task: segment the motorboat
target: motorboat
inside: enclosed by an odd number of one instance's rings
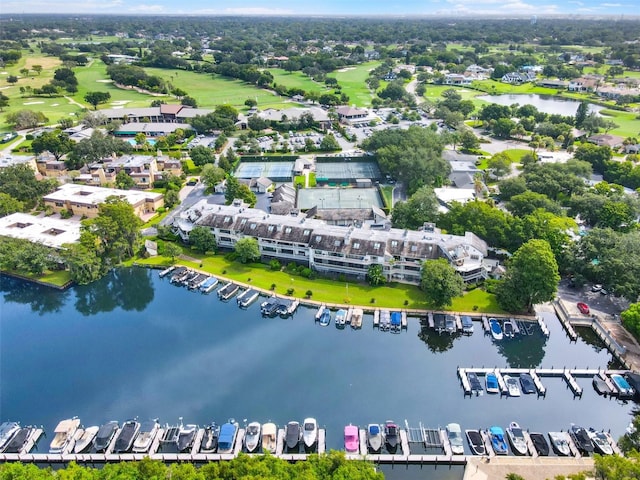
[[[489,321],[491,334],[494,339],[497,340],[502,340],[503,338],[503,333],[502,328],[498,320],[494,318],[490,318]]]
[[[512,397],[519,397],[521,394],[519,383],[517,379],[506,374],[503,378],[508,391],[508,395]]]
[[[509,426],[506,430],[507,432],[507,436],[511,445],[513,452],[518,455],[528,455],[528,450],[527,443],[523,432],[521,428],[517,422],[511,422]]]
[[[261,314],[265,316],[273,317],[277,315],[278,308],[280,303],[279,299],[275,297],[271,297],[263,302],[260,306]]]
[[[169,266],[169,267],[163,270],[159,273],[159,277],[162,278],[163,278],[168,274],[172,272],[176,267],[174,266]]]
[[[322,304],[318,309],[315,315],[315,321],[320,321],[321,318],[324,313],[327,309],[326,305]]]
[[[449,314],[445,315],[445,332],[451,334],[455,333],[456,331],[456,326],[455,317],[452,315],[447,315]]]
[[[390,331],[393,333],[399,333],[401,332],[402,324],[402,316],[401,312],[399,312],[395,311],[391,313],[390,320]]]
[[[213,422],[205,427],[200,450],[201,453],[215,453],[218,446],[219,437],[220,433],[220,426]]]
[[[246,308],[258,298],[259,294],[258,290],[252,289],[247,289],[238,297],[237,301],[238,305],[242,308]]]
[[[359,435],[358,426],[349,425],[344,427],[344,439],[345,449],[347,453],[357,453],[359,449]]]
[[[233,419],[229,419],[226,423],[221,426],[220,433],[218,443],[218,453],[232,453],[237,434],[238,428],[238,423]]]
[[[0,449],[0,452],[9,453],[21,453],[31,435],[34,431],[35,427],[27,426],[29,427],[25,427],[19,428],[17,432],[15,432],[10,440],[3,449]]]
[[[583,427],[572,424],[568,431],[576,447],[583,453],[588,454],[594,452],[594,447],[590,437],[587,431]]]
[[[379,329],[382,331],[389,331],[390,329],[391,313],[389,310],[381,310],[379,316],[380,323],[379,324]]]
[[[533,394],[538,393],[532,376],[528,373],[524,373],[519,376],[520,385],[522,393],[527,394]]]
[[[354,329],[358,329],[362,327],[363,315],[363,310],[360,308],[355,308],[352,310],[351,323],[351,327]]]
[[[370,451],[375,453],[380,451],[382,444],[383,439],[382,436],[382,430],[378,424],[369,424],[367,428],[366,434],[367,438],[367,444]]]
[[[437,314],[437,313],[433,315],[434,323],[434,327],[436,331],[440,334],[445,331],[445,315],[443,314]]]
[[[387,421],[385,424],[384,429],[385,444],[388,450],[392,452],[396,450],[399,442],[399,431],[397,425],[391,421]]]
[[[632,398],[636,392],[634,390],[623,376],[619,374],[612,374],[610,377],[614,384],[614,385],[618,391],[618,398]]]
[[[485,377],[485,385],[487,393],[495,394],[500,393],[500,390],[497,377],[495,373],[487,373]]]
[[[192,448],[198,431],[198,425],[192,424],[188,424],[186,425],[182,425],[179,432],[177,442],[177,446],[178,452],[183,452],[187,451]]]
[[[509,338],[514,338],[515,334],[514,328],[514,324],[512,320],[505,320],[502,327],[503,329],[503,333],[504,337]]]
[[[133,453],[145,453],[149,450],[160,429],[160,425],[157,420],[149,420],[142,422],[137,436],[134,441],[132,449]]]
[[[49,453],[62,453],[70,443],[80,425],[80,420],[77,418],[71,418],[59,422],[54,431],[54,437],[50,444]]]
[[[258,422],[252,422],[247,425],[244,440],[245,448],[248,453],[251,453],[256,451],[260,443],[261,435],[261,424]]]
[[[493,426],[489,428],[489,436],[491,441],[491,445],[494,451],[498,455],[506,455],[508,452],[508,446],[504,436],[504,432],[501,427]]]
[[[211,276],[200,285],[199,290],[203,293],[209,293],[213,290],[215,289],[219,282],[219,280],[215,277]]]
[[[326,326],[330,325],[331,321],[331,313],[329,309],[325,308],[322,313],[319,319],[319,322],[321,326]]]
[[[612,390],[604,379],[599,375],[597,374],[593,376],[592,383],[594,390],[600,395],[606,396],[611,394]]]
[[[456,423],[451,423],[446,426],[447,437],[450,444],[452,453],[460,455],[464,454],[463,438],[462,435],[460,425]]]
[[[91,426],[84,429],[81,435],[76,439],[74,447],[74,453],[79,454],[84,452],[88,450],[91,446],[99,430],[99,426]]]
[[[221,300],[225,301],[229,299],[237,293],[239,289],[239,285],[232,282],[230,282],[216,292]]]
[[[478,393],[483,392],[483,388],[478,376],[475,372],[467,372],[467,377],[472,392],[474,392]]]
[[[606,435],[602,432],[597,431],[591,427],[588,432],[594,447],[595,451],[603,455],[613,455],[614,451]]]
[[[163,436],[160,441],[163,446],[167,446],[172,445],[177,447],[177,442],[180,431],[182,424],[178,425],[171,425],[173,426],[166,425],[165,430]]]
[[[116,439],[114,449],[114,453],[124,453],[129,451],[132,447],[134,441],[139,432],[140,428],[140,423],[136,420],[127,420],[123,425]]]
[[[560,456],[569,456],[571,453],[566,433],[562,432],[549,432],[548,434],[551,445],[555,453]]]
[[[268,452],[273,453],[276,451],[277,441],[277,426],[273,423],[269,422],[262,425],[262,448],[263,452]]]
[[[335,319],[335,323],[337,328],[342,328],[346,325],[346,321],[347,311],[348,310],[340,309],[336,312]]]
[[[106,451],[111,443],[119,427],[118,421],[111,421],[102,425],[99,429],[94,440],[93,447],[96,453],[101,453]]]
[[[209,278],[208,275],[204,274],[198,274],[193,278],[189,281],[188,286],[187,284],[188,289],[193,290],[199,289],[200,286]]]
[[[318,439],[318,425],[316,419],[310,417],[304,419],[303,426],[303,441],[305,448],[309,449],[313,448],[316,443]]]
[[[462,332],[466,334],[472,334],[474,330],[474,328],[473,321],[471,317],[466,315],[464,315],[459,318],[461,318]]]
[[[20,425],[16,422],[3,422],[0,426],[0,451],[2,451],[9,443],[13,437],[21,429]]]
[[[295,421],[291,421],[286,425],[285,430],[285,444],[287,449],[290,450],[297,449],[300,441],[302,437],[302,431],[299,423]]]
[[[486,450],[482,436],[479,430],[465,430],[465,434],[469,445],[471,450],[474,455],[486,455]]]
[[[182,266],[181,266],[179,267],[178,267],[174,270],[170,280],[171,283],[179,283],[184,276],[186,276],[189,272],[187,268]]]
[[[545,436],[541,433],[529,433],[530,438],[533,445],[539,456],[549,456],[549,445],[545,438]]]
[[[289,300],[285,300],[280,303],[277,310],[277,314],[282,318],[287,318],[291,316],[296,310],[299,305],[299,300],[295,300],[291,301]]]

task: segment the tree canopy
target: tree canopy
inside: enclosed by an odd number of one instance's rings
[[[249,263],[260,259],[260,252],[258,242],[255,238],[251,237],[245,237],[238,240],[235,245],[235,251],[239,259],[243,263]]]
[[[55,190],[59,183],[54,179],[47,179],[40,181],[36,179],[34,171],[27,164],[20,164],[0,169],[0,193],[4,193],[17,200],[23,203],[24,207],[28,209],[33,208],[41,197]]]
[[[435,222],[438,214],[438,202],[432,187],[425,186],[420,188],[405,202],[399,202],[395,204],[392,213],[392,223],[394,227],[399,228],[415,230],[423,226],[424,222]]]
[[[435,308],[439,309],[451,305],[454,297],[461,296],[464,291],[464,282],[462,278],[449,263],[446,259],[441,258],[436,260],[427,260],[423,262],[421,278],[421,288],[428,303]]]
[[[217,249],[217,244],[215,236],[208,227],[202,226],[195,226],[189,234],[189,242],[195,249],[201,253],[213,252]]]

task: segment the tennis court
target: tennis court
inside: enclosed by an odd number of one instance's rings
[[[284,182],[292,180],[292,173],[294,162],[241,162],[234,174],[236,178],[248,179],[253,178],[266,177],[276,182]]]
[[[298,197],[297,204],[299,209],[304,210],[317,206],[320,209],[349,209],[370,208],[373,206],[380,208],[384,207],[382,201],[376,188],[316,188],[312,189],[302,189],[298,191]]]
[[[343,182],[354,183],[356,179],[371,179],[373,180],[381,178],[381,172],[376,162],[358,162],[345,161],[341,162],[318,162],[316,165],[316,178],[318,182],[332,182],[339,183]]]

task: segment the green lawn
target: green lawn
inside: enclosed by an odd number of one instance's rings
[[[62,287],[68,284],[71,280],[70,275],[68,271],[62,271],[58,270],[52,271],[46,270],[42,276],[37,276],[27,272],[9,272],[24,278],[30,279],[56,287]]]
[[[311,299],[322,302],[393,308],[428,309],[422,293],[416,286],[400,284],[388,284],[387,286],[373,287],[363,284],[322,279],[311,280],[280,271],[272,271],[267,265],[261,264],[244,265],[238,262],[229,261],[223,255],[207,256],[198,255],[185,249],[187,255],[200,260],[195,261],[182,260],[178,263],[194,268],[198,268],[214,275],[254,286],[271,292],[271,285],[276,284],[275,294],[285,295],[288,289],[293,288],[295,297],[303,298],[309,289],[313,292]],[[476,289],[455,300],[450,310],[471,312],[476,305],[478,313],[501,313],[494,296],[479,289]],[[170,261],[162,256],[146,259],[136,260],[136,264],[159,265],[168,265]]]
[[[393,207],[393,188],[395,187],[388,185],[384,186],[380,186],[382,187],[380,188],[385,205],[388,209]]]
[[[347,67],[338,71],[333,72],[328,75],[337,79],[344,93],[349,96],[349,103],[358,106],[363,107],[371,105],[372,95],[366,83],[365,82],[369,75],[369,72],[379,66],[382,63],[378,61],[371,61],[352,67]]]
[[[508,149],[501,152],[504,153],[509,157],[512,162],[519,163],[524,155],[532,153],[531,152],[531,150],[527,149]]]
[[[599,113],[616,123],[619,127],[612,130],[609,133],[623,137],[636,137],[640,135],[640,120],[637,113],[606,109],[601,111]]]
[[[279,85],[283,85],[289,88],[298,88],[310,93],[314,91],[320,93],[331,92],[332,90],[326,87],[324,84],[316,82],[306,75],[299,71],[293,72],[287,72],[286,70],[279,68],[269,68],[268,71],[273,75],[275,84]]]
[[[503,83],[504,82],[489,79],[487,80],[481,80],[472,82],[473,87],[491,94],[530,94],[553,95],[557,94],[557,89],[537,86],[533,83],[526,83],[519,85]]]

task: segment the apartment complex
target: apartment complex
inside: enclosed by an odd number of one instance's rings
[[[487,244],[474,234],[468,232],[463,236],[442,234],[433,224],[427,224],[419,231],[396,229],[377,229],[374,224],[365,224],[361,227],[330,225],[321,220],[310,218],[303,214],[293,216],[268,214],[261,210],[236,206],[213,205],[203,201],[182,213],[173,223],[174,231],[184,240],[188,240],[189,233],[194,226],[206,226],[215,235],[219,248],[232,249],[238,240],[245,237],[257,238],[261,254],[266,259],[275,258],[285,263],[292,262],[305,265],[317,271],[330,274],[344,274],[364,279],[370,265],[381,264],[386,280],[419,285],[424,260],[446,258],[467,283],[485,278],[487,273],[483,260],[487,253]]]
[[[159,180],[163,175],[169,173],[179,177],[182,172],[182,165],[180,160],[165,156],[156,157],[137,155],[127,155],[120,157],[105,159],[101,162],[97,162],[84,166],[78,176],[73,179],[74,183],[96,186],[106,186],[115,184],[117,174],[123,169],[134,181],[137,188],[151,188],[154,181]]]

